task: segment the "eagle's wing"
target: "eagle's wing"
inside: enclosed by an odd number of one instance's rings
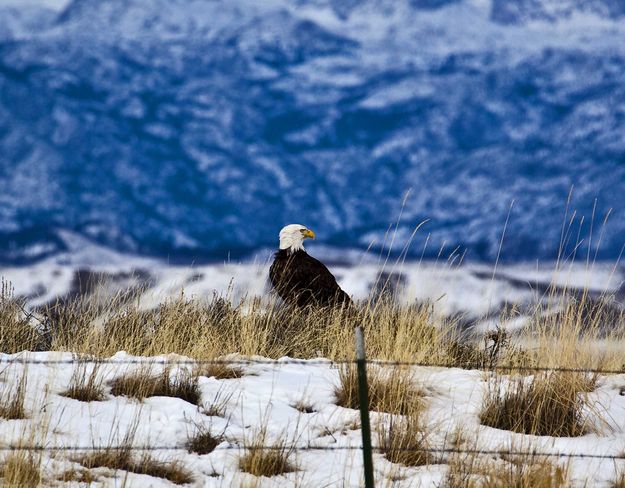
[[[276,252],[274,261],[270,268],[269,276],[274,289],[285,302],[302,307],[312,304],[327,306],[347,304],[352,304],[350,297],[341,289],[333,275],[323,263],[309,255],[304,251],[299,251],[290,255],[283,251]]]
[[[294,278],[311,290],[319,301],[325,304],[336,303],[342,303],[349,304],[352,302],[349,296],[340,287],[337,282],[335,277],[323,263],[310,255],[306,254],[295,272],[298,276]]]

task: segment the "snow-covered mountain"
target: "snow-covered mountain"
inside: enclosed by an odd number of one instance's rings
[[[280,226],[289,222],[306,222],[330,247],[380,248],[391,223],[399,219],[398,238],[391,244],[400,252],[415,226],[429,218],[407,253],[437,255],[441,248],[466,247],[469,259],[494,259],[512,200],[502,259],[556,258],[569,190],[575,187],[570,209],[585,217],[580,235],[588,236],[594,207],[593,247],[602,219],[611,208],[615,217],[602,233],[600,257],[616,258],[623,244],[625,200],[625,6],[618,0],[411,0],[393,1],[315,0],[228,1],[90,0],[28,2],[0,1],[0,260],[11,264],[35,260],[68,249],[63,232],[69,230],[115,249],[176,259],[220,259],[243,256],[273,245]],[[569,244],[576,245],[577,222]]]

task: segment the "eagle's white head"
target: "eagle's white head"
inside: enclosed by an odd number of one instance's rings
[[[279,235],[280,242],[279,245],[279,249],[283,250],[287,250],[290,252],[294,252],[300,250],[304,250],[303,242],[305,238],[315,238],[315,233],[311,230],[304,226],[299,224],[290,224],[282,228]]]

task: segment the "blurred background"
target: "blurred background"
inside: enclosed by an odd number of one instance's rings
[[[62,254],[67,261],[90,245],[104,257],[108,251],[184,263],[249,260],[276,247],[279,228],[290,222],[304,223],[319,235],[315,254],[338,260],[369,248],[374,252],[390,246],[399,255],[417,226],[427,219],[407,248],[408,259],[457,253],[474,262],[494,262],[505,226],[501,260],[516,262],[556,259],[564,227],[570,226],[568,249],[595,256],[615,261],[625,240],[625,1],[611,0],[0,0],[0,264],[17,267]],[[395,240],[384,237],[397,224]]]

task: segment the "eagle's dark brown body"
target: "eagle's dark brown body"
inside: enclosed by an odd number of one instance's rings
[[[303,250],[292,252],[285,250],[280,250],[275,253],[275,258],[270,268],[269,276],[272,284],[277,293],[287,304],[303,308],[310,305],[315,306],[347,306],[352,304],[352,300],[340,287],[335,278],[323,263],[309,255]]]

